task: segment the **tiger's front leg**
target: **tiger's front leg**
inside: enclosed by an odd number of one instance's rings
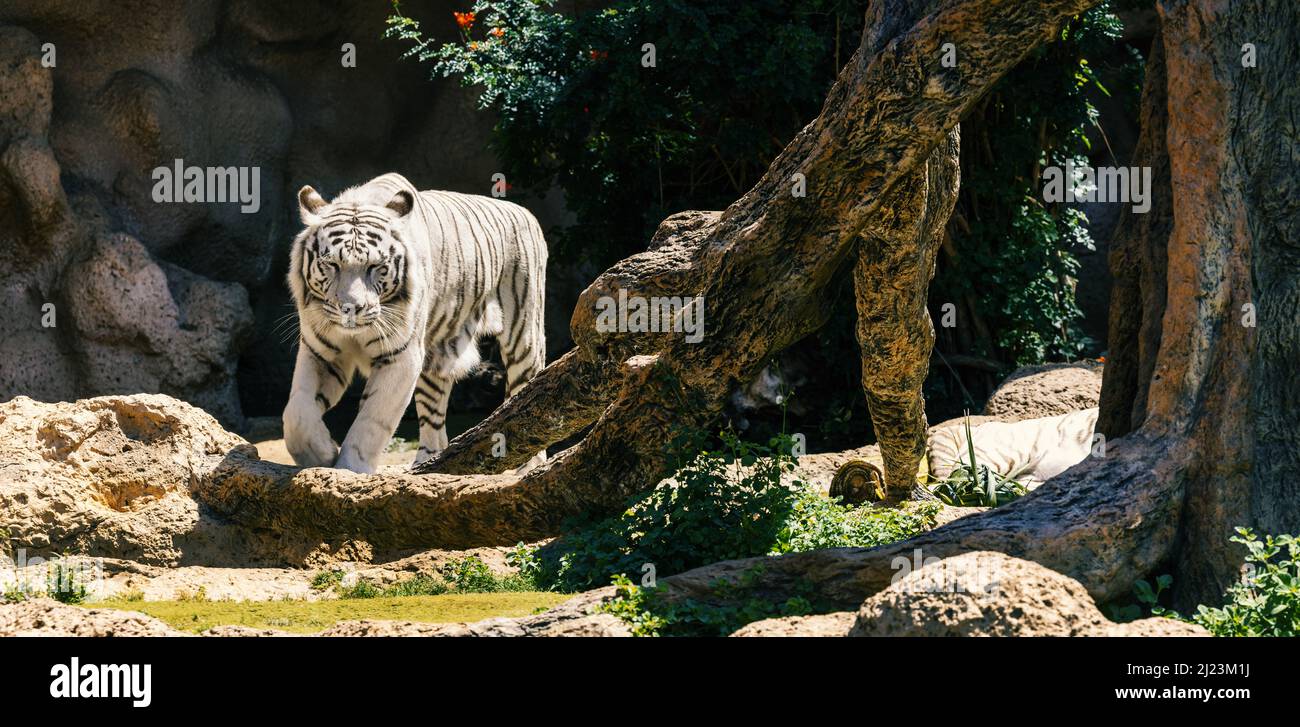
[[[412,341],[399,353],[379,357],[374,361],[362,398],[360,410],[341,447],[335,467],[368,474],[375,472],[380,457],[397,428],[411,398],[423,363],[424,347],[420,342]]]
[[[304,467],[333,467],[339,448],[332,439],[322,419],[323,414],[337,403],[352,376],[352,369],[317,352],[309,342],[302,340],[299,345],[289,401],[283,414],[283,422],[286,447],[297,465]]]

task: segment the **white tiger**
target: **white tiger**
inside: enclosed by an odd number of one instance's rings
[[[508,396],[514,394],[545,365],[544,292],[547,250],[539,222],[521,206],[493,198],[439,191],[420,191],[399,174],[386,174],[325,201],[310,185],[298,193],[303,230],[292,242],[288,279],[299,317],[300,339],[290,397],[283,416],[286,446],[299,466],[331,466],[363,473],[372,473],[414,394],[421,438],[415,462],[421,462],[447,447],[446,412],[452,384],[479,363],[478,338],[496,336],[505,363]],[[340,447],[331,439],[321,416],[338,402],[354,375],[359,373],[367,379],[358,414]],[[526,467],[546,458],[542,451]]]
[[[971,427],[971,437],[974,441],[977,462],[991,468],[1004,476],[1019,482],[1031,490],[1080,462],[1092,452],[1094,430],[1099,410],[1094,407],[1061,415],[1011,422],[989,421]],[[945,480],[957,467],[970,462],[965,431],[959,420],[937,429],[929,436],[928,449],[931,476]]]

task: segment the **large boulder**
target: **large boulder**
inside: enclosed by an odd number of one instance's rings
[[[983,414],[1007,422],[1054,416],[1097,407],[1099,402],[1103,367],[1098,362],[1083,361],[1075,363],[1038,365],[1019,369],[1006,378],[988,399]]]
[[[975,552],[944,559],[909,573],[864,602],[848,635],[855,636],[1062,636],[1209,635],[1202,627],[1167,619],[1151,618],[1120,625],[1105,618],[1081,583],[1038,564],[993,552]]]
[[[65,552],[124,559],[150,564],[173,565],[183,561],[185,551],[209,549],[214,555],[229,547],[234,558],[248,553],[231,540],[238,535],[201,510],[189,493],[190,481],[215,467],[231,449],[245,442],[226,431],[207,413],[163,395],[95,398],[72,403],[46,404],[21,396],[0,405],[0,507],[10,546],[32,556],[47,556]]]
[[[730,635],[733,637],[845,637],[855,622],[855,615],[850,612],[837,612],[829,614],[802,616],[780,617],[765,619],[747,624]]]
[[[0,405],[0,527],[9,529],[8,546],[42,558],[63,552],[162,567],[328,566],[337,563],[393,562],[435,548],[454,550],[536,541],[550,535],[531,525],[542,513],[516,490],[513,475],[414,475],[391,468],[369,476],[327,468],[298,468],[261,460],[255,447],[225,429],[205,411],[164,395],[107,396],[64,403],[45,403],[21,396]]]
[[[165,392],[202,405],[231,427],[243,422],[234,378],[240,352],[252,332],[253,315],[245,288],[233,283],[219,283],[170,263],[158,262],[139,238],[108,232],[121,223],[113,205],[124,200],[121,152],[131,151],[131,138],[95,141],[92,155],[75,154],[69,168],[67,142],[82,138],[52,120],[52,71],[41,63],[41,39],[22,28],[0,26],[0,92],[15,112],[0,120],[0,308],[0,397],[26,395],[47,400],[108,393]],[[97,195],[83,182],[65,191],[65,179],[77,176],[78,165],[91,165],[99,173],[111,172],[112,194]],[[117,109],[138,123],[147,123],[129,109]],[[211,259],[229,257],[224,251]]]
[[[163,621],[140,613],[113,609],[87,608],[62,604],[51,599],[42,598],[13,603],[0,603],[0,637],[15,636],[94,636],[98,637],[179,636],[188,635],[171,627]]]
[[[252,331],[253,317],[246,290],[237,284],[211,281],[172,264],[156,262],[139,241],[125,234],[98,236],[85,256],[73,262],[66,274],[78,282],[77,293],[69,299],[69,312],[77,335],[74,339],[82,375],[79,389],[91,396],[127,392],[156,392],[175,395],[201,407],[228,425],[242,421],[235,375],[239,352]]]

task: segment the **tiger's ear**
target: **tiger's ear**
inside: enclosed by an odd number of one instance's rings
[[[318,211],[327,204],[315,189],[308,185],[301,188],[298,194],[298,199],[300,207],[300,216],[304,225],[310,226],[319,223]]]
[[[402,190],[397,192],[391,200],[387,203],[386,207],[396,213],[398,217],[404,217],[410,213],[413,208],[414,200],[412,195],[408,191]]]

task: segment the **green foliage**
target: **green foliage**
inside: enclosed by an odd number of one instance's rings
[[[1080,312],[1074,290],[1079,268],[1076,252],[1094,249],[1082,212],[1064,205],[1043,202],[1041,171],[1047,165],[1086,164],[1095,138],[1105,138],[1098,124],[1098,112],[1089,95],[1113,93],[1099,81],[1098,67],[1114,48],[1123,26],[1105,2],[1071,20],[1056,42],[1039,48],[995,85],[985,99],[962,119],[962,187],[951,230],[959,257],[941,264],[932,290],[943,291],[943,301],[968,300],[992,338],[971,340],[966,352],[1019,365],[1080,358],[1092,344],[1079,329]],[[1115,90],[1126,104],[1140,95],[1141,58],[1124,53],[1122,62],[1107,71],[1125,80]],[[1104,164],[1122,163],[1109,157]]]
[[[793,440],[781,434],[764,446],[739,440],[733,433],[723,432],[718,448],[700,448],[699,437],[680,435],[672,446],[677,472],[675,478],[630,501],[627,510],[613,518],[572,525],[567,536],[537,553],[537,581],[546,588],[569,591],[596,587],[619,575],[640,579],[651,564],[658,578],[723,560],[832,547],[868,547],[904,538],[933,526],[938,504],[916,504],[900,510],[881,508],[848,508],[823,497],[794,475]],[[691,458],[682,452],[699,452]]]
[[[33,597],[38,597],[44,594],[35,592],[25,584],[17,582],[8,584],[7,585],[0,600],[6,603],[16,603],[21,602]]]
[[[1266,535],[1262,540],[1248,528],[1237,528],[1237,534],[1230,539],[1247,547],[1247,572],[1240,581],[1229,587],[1226,594],[1227,602],[1222,608],[1212,608],[1201,605],[1191,620],[1219,636],[1300,636],[1300,538],[1289,535]]]
[[[1160,596],[1169,589],[1172,583],[1172,576],[1164,574],[1157,577],[1154,588],[1148,581],[1141,579],[1135,582],[1132,589],[1134,602],[1126,604],[1110,604],[1107,609],[1108,617],[1113,621],[1124,623],[1137,620],[1148,615],[1177,617],[1176,613],[1161,606],[1159,602]]]
[[[872,547],[901,540],[933,528],[941,506],[934,502],[915,502],[896,508],[874,507],[847,507],[808,489],[796,493],[776,541],[769,550],[769,554],[780,554],[839,547]]]
[[[65,604],[82,604],[89,598],[89,588],[82,579],[81,571],[74,565],[69,565],[66,557],[53,557],[47,563],[44,583],[35,585],[20,578],[14,582],[7,585],[0,598],[1,602],[20,602],[32,598],[48,597]]]
[[[450,560],[440,567],[437,575],[420,574],[387,586],[382,586],[361,577],[350,585],[344,585],[346,572],[336,569],[317,573],[313,578],[312,587],[317,590],[334,589],[340,598],[371,598],[407,596],[430,596],[447,594],[523,592],[539,590],[535,578],[537,564],[526,564],[518,560],[521,547],[526,555],[528,551],[521,543],[511,555],[511,564],[520,567],[520,572],[497,576],[477,555]]]
[[[331,569],[317,572],[313,577],[311,583],[311,589],[319,591],[325,591],[341,584],[346,572],[339,569]]]
[[[1027,488],[1013,479],[1005,476],[989,467],[978,463],[974,446],[968,412],[964,423],[969,462],[963,462],[944,479],[931,484],[931,492],[946,504],[953,506],[970,506],[997,507],[1027,494]]]
[[[47,574],[47,591],[48,595],[61,603],[70,604],[77,604],[82,603],[88,598],[88,588],[79,578],[78,569],[66,565],[64,557],[52,560],[52,568]]]
[[[749,189],[783,147],[819,111],[835,75],[859,40],[867,0],[721,0],[704,4],[687,0],[616,0],[582,12],[548,0],[478,0],[457,38],[432,38],[395,3],[386,34],[408,45],[407,54],[431,65],[433,75],[460,79],[497,118],[491,145],[513,186],[540,194],[558,184],[576,222],[554,233],[557,260],[586,260],[601,266],[641,249],[662,218],[681,209],[721,209]],[[1142,64],[1135,54],[1112,54],[1123,27],[1106,2],[1069,22],[1056,42],[1039,49],[1004,78],[963,121],[962,188],[953,235],[961,258],[941,260],[935,290],[945,290],[945,300],[968,299],[992,335],[963,343],[963,352],[1021,364],[1079,357],[1092,343],[1081,334],[1074,285],[1079,269],[1076,252],[1093,247],[1079,210],[1041,202],[1039,175],[1043,165],[1085,160],[1099,134],[1098,113],[1089,96],[1117,94],[1135,112]],[[642,65],[647,41],[655,45],[655,67]],[[1100,81],[1103,73],[1123,79],[1111,89]]]
[[[656,612],[655,589],[636,586],[625,576],[620,574],[613,577],[612,582],[615,587],[615,596],[608,602],[601,604],[597,610],[616,616],[629,625],[634,636],[658,636],[668,627],[669,620]]]
[[[566,5],[546,0],[480,0],[471,7],[475,18],[456,39],[433,39],[395,3],[387,34],[409,44],[408,54],[431,64],[435,75],[455,77],[478,91],[480,106],[493,111],[497,120],[492,145],[511,184],[540,192],[557,183],[577,223],[559,234],[561,257],[583,257],[602,266],[643,248],[655,226],[668,214],[685,209],[720,209],[747,191],[791,138],[816,115],[838,70],[857,43],[866,4],[861,0],[717,0],[705,4],[688,0],[616,0],[576,14]],[[655,44],[656,65],[643,67],[644,43]]]
[[[1145,580],[1136,581],[1133,588],[1134,603],[1110,607],[1108,615],[1114,621],[1132,621],[1147,614],[1178,619],[1198,624],[1217,636],[1300,636],[1300,537],[1288,535],[1265,535],[1262,540],[1249,528],[1236,528],[1237,535],[1229,539],[1246,547],[1246,567],[1242,579],[1229,587],[1225,594],[1226,603],[1221,607],[1198,606],[1196,613],[1188,619],[1159,604],[1160,597],[1173,583],[1170,575],[1159,576],[1154,587]]]
[[[351,599],[360,598],[377,598],[383,596],[385,592],[384,589],[372,582],[364,579],[359,579],[351,585],[343,585],[341,582],[336,588],[337,595],[341,598],[347,598]]]

